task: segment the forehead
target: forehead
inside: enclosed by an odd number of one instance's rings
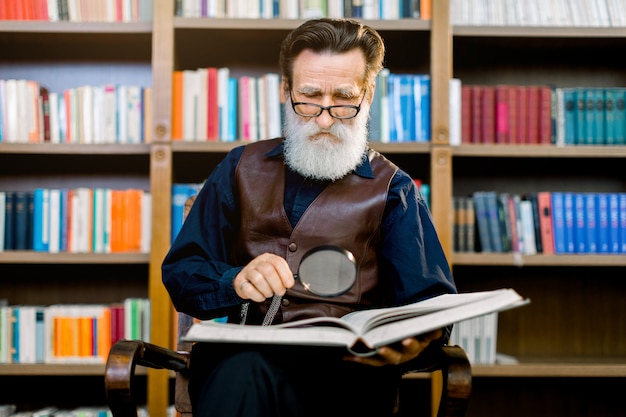
[[[317,53],[310,50],[303,50],[294,61],[293,72],[293,77],[294,87],[303,86],[318,87],[322,89],[331,89],[341,87],[359,86],[364,76],[365,70],[365,58],[361,49],[354,49],[347,52],[338,54],[325,52],[321,53]]]

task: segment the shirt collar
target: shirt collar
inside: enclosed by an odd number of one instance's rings
[[[361,163],[353,170],[355,174],[365,178],[374,178],[374,176],[368,156],[369,152],[369,148],[363,155]],[[264,155],[270,158],[274,158],[283,155],[283,140],[278,145]]]

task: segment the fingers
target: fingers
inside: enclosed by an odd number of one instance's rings
[[[294,286],[294,279],[293,274],[285,260],[277,255],[267,253],[259,256],[254,259],[240,271],[233,282],[236,293],[242,298],[260,302],[275,295],[284,295],[287,288]]]
[[[397,365],[406,362],[415,358],[425,350],[431,342],[440,338],[443,333],[442,328],[434,331],[410,338],[403,339],[400,343],[389,346],[384,346],[380,348],[375,356],[364,357],[352,356],[347,356],[343,358],[346,360],[374,366]]]

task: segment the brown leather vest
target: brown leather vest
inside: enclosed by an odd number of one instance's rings
[[[346,293],[337,297],[327,298],[319,297],[305,291],[299,282],[283,297],[282,304],[274,323],[316,316],[341,316],[356,309],[388,302],[391,292],[390,286],[379,281],[376,251],[379,241],[379,231],[390,183],[397,167],[376,151],[370,150],[369,157],[375,178],[363,178],[353,173],[328,185],[307,209],[296,226],[292,228],[284,209],[285,166],[282,158],[269,158],[264,155],[278,145],[280,138],[249,144],[244,151],[236,171],[236,180],[241,206],[241,224],[234,262],[242,266],[259,254],[270,252],[284,257],[293,271],[297,272],[300,259],[310,249],[317,246],[331,244],[340,246],[351,251],[357,260],[358,272],[357,283]],[[248,314],[247,323],[258,324],[262,321],[269,304],[268,300],[262,304],[251,303]]]

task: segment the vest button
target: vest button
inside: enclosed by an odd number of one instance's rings
[[[283,298],[281,301],[281,304],[284,306],[288,306],[290,305],[290,301],[287,299]]]
[[[289,251],[291,252],[295,252],[297,249],[297,244],[292,242],[288,246]]]

